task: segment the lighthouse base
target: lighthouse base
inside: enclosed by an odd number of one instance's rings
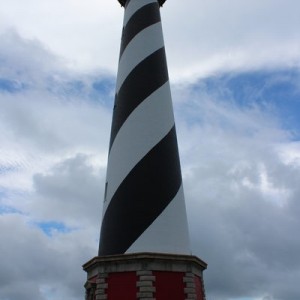
[[[104,299],[111,300],[189,300],[193,299],[200,300],[205,300],[205,295],[203,279],[202,275],[208,264],[194,256],[152,253],[136,253],[129,254],[95,257],[83,265],[83,269],[87,272],[87,280],[85,284],[86,294],[86,300],[100,300]]]

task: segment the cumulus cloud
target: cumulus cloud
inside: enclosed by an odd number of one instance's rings
[[[299,257],[300,245],[299,240],[295,238],[300,227],[300,223],[296,213],[299,209],[299,182],[300,168],[292,162],[285,160],[280,148],[294,148],[289,132],[282,130],[281,121],[272,114],[256,105],[242,106],[230,100],[224,101],[224,93],[207,94],[203,85],[201,95],[194,85],[177,91],[175,98],[178,106],[177,123],[183,167],[184,184],[194,253],[208,262],[209,266],[205,274],[206,288],[210,299],[231,299],[246,296],[258,298],[267,293],[275,299],[296,299],[298,292],[295,282],[299,276]],[[289,280],[283,280],[289,270]]]
[[[199,76],[203,77],[217,72],[229,70],[236,71],[257,69],[262,67],[299,66],[299,19],[298,12],[300,8],[298,3],[292,0],[247,0],[242,2],[237,0],[209,1],[190,0],[187,4],[185,1],[168,1],[161,10],[165,32],[165,37],[171,76],[173,80],[180,80],[184,78],[189,81]],[[100,2],[96,0],[80,1],[59,0],[52,1],[46,5],[43,1],[32,0],[21,3],[15,0],[1,4],[2,10],[1,16],[4,21],[0,24],[4,28],[14,28],[26,38],[35,38],[40,40],[52,51],[67,61],[70,66],[83,69],[93,69],[101,67],[116,72],[123,11],[116,0]]]
[[[297,286],[300,277],[298,229],[299,203],[300,149],[298,140],[297,101],[300,89],[298,84],[299,20],[296,16],[297,4],[291,1],[203,1],[190,0],[188,5],[183,1],[168,1],[162,10],[171,76],[176,81],[173,87],[174,103],[193,253],[207,261],[209,268],[204,274],[208,299],[234,299],[238,298],[292,300],[300,298]],[[43,1],[30,0],[25,3],[13,0],[1,4],[0,85],[0,230],[4,242],[0,246],[0,299],[12,300],[19,298],[43,300],[50,299],[83,299],[85,275],[80,266],[97,253],[112,104],[115,78],[110,74],[116,68],[122,13],[116,1],[53,1],[46,6]],[[263,76],[250,70],[267,69]]]
[[[56,0],[49,2],[32,0],[24,2],[13,0],[8,3],[2,0],[0,0],[1,8],[0,19],[5,20],[0,23],[4,31],[8,28],[15,28],[23,37],[31,39],[38,39],[48,48],[53,52],[62,57],[70,67],[85,69],[93,69],[101,67],[109,70],[116,69],[119,46],[118,47],[122,20],[122,9],[118,6],[118,2],[90,0],[83,2],[79,0],[64,0],[60,1]]]
[[[114,82],[112,78],[99,73],[86,76],[71,73],[68,69],[64,69],[56,57],[48,53],[38,42],[24,39],[14,32],[9,31],[2,36],[4,42],[0,47],[0,55],[1,59],[0,76],[6,82],[15,82],[19,89],[12,89],[0,83],[1,123],[0,132],[1,136],[0,161],[1,169],[7,171],[1,179],[2,184],[27,189],[31,187],[28,179],[30,174],[45,170],[53,164],[64,158],[72,157],[78,153],[97,154],[96,159],[99,164],[106,165],[110,117],[109,109],[112,105],[113,86]],[[14,169],[18,170],[17,174],[12,172]],[[98,128],[97,132],[93,128]]]
[[[84,281],[84,276],[83,272],[78,272],[81,264],[94,255],[94,245],[93,238],[87,229],[75,231],[67,235],[58,233],[50,238],[46,236],[38,229],[30,225],[22,215],[14,214],[9,214],[0,216],[1,236],[5,242],[1,243],[0,250],[1,251],[0,294],[1,299],[16,299],[20,297],[27,300],[33,299],[42,300],[59,297],[57,299],[84,299],[83,285]],[[79,265],[73,263],[76,261]]]
[[[76,227],[85,224],[93,227],[100,222],[102,209],[101,205],[104,192],[102,183],[104,179],[105,172],[103,167],[97,170],[92,166],[93,161],[88,161],[89,157],[78,154],[76,157],[67,159],[55,166],[49,173],[43,174],[35,174],[33,179],[36,194],[29,209],[38,217],[43,220],[64,220],[70,226]],[[94,228],[97,232],[100,228]]]
[[[114,80],[108,75],[91,73],[87,76],[73,73],[62,65],[61,61],[47,51],[41,43],[34,40],[25,40],[12,30],[2,35],[3,42],[0,47],[0,102],[1,106],[0,131],[0,225],[3,242],[0,247],[1,258],[0,267],[0,298],[11,300],[21,297],[25,299],[84,299],[83,287],[85,275],[80,266],[97,253],[97,248],[101,214],[101,207],[106,160],[109,131],[110,116],[109,109],[112,105],[112,100]]]
[[[258,69],[264,67],[270,68],[299,65],[299,33],[296,28],[300,25],[297,10],[298,3],[294,1],[271,0],[259,1],[242,1],[234,0],[216,1],[202,1],[192,0],[187,3],[183,1],[169,1],[162,11],[164,19],[165,36],[168,53],[168,57],[171,75],[175,80],[185,78],[189,80],[214,74],[221,71],[237,71]]]

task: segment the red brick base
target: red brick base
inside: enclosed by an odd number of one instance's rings
[[[188,300],[194,299],[199,300],[205,300],[205,294],[202,276],[203,270],[207,267],[206,263],[194,256],[177,255],[146,253],[138,253],[124,255],[97,257],[86,263],[83,267],[87,274],[87,281],[85,285],[86,291],[86,300],[100,300],[104,299],[113,300]]]

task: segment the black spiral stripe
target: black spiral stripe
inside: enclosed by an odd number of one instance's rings
[[[177,147],[175,127],[173,127],[166,137],[155,146],[139,163],[130,173],[122,183],[112,199],[104,217],[101,232],[99,255],[117,254],[124,253],[131,245],[151,224],[156,218],[162,212],[175,196],[181,185],[181,177]]]
[[[124,82],[119,92],[116,96],[113,115],[113,120],[111,130],[110,149],[112,145],[116,135],[124,122],[136,107],[151,94],[168,81],[168,74],[166,66],[165,49],[161,48],[149,56],[136,67],[128,76]]]
[[[104,209],[100,239],[99,255],[123,254],[135,245],[145,233],[151,230],[161,216],[166,216],[167,220],[163,219],[167,227],[172,229],[174,247],[178,247],[178,240],[187,241],[187,223],[185,217],[181,218],[184,230],[177,236],[174,228],[177,221],[178,212],[176,208],[184,209],[184,200],[182,190],[182,182],[176,134],[168,76],[165,51],[160,21],[159,2],[152,0],[127,0],[125,7],[125,14],[120,55],[118,80],[111,131]],[[155,236],[153,243],[159,252],[163,237]],[[171,245],[165,246],[161,249],[173,249]],[[177,204],[170,207],[171,203]],[[168,210],[168,215],[163,213]]]
[[[159,11],[157,8],[158,4],[156,3],[151,3],[147,5],[146,5],[135,13],[123,29],[122,39],[121,42],[120,57],[121,57],[124,50],[128,44],[134,37],[135,36],[144,29],[151,25],[156,24],[154,23],[160,22],[160,16]]]

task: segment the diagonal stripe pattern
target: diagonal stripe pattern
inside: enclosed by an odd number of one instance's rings
[[[189,254],[189,246],[188,233],[177,142],[163,38],[162,33],[159,5],[158,0],[127,0],[125,4],[125,11],[114,107],[109,152],[101,232],[99,250],[99,256],[106,255],[140,252],[166,252],[182,254]]]

